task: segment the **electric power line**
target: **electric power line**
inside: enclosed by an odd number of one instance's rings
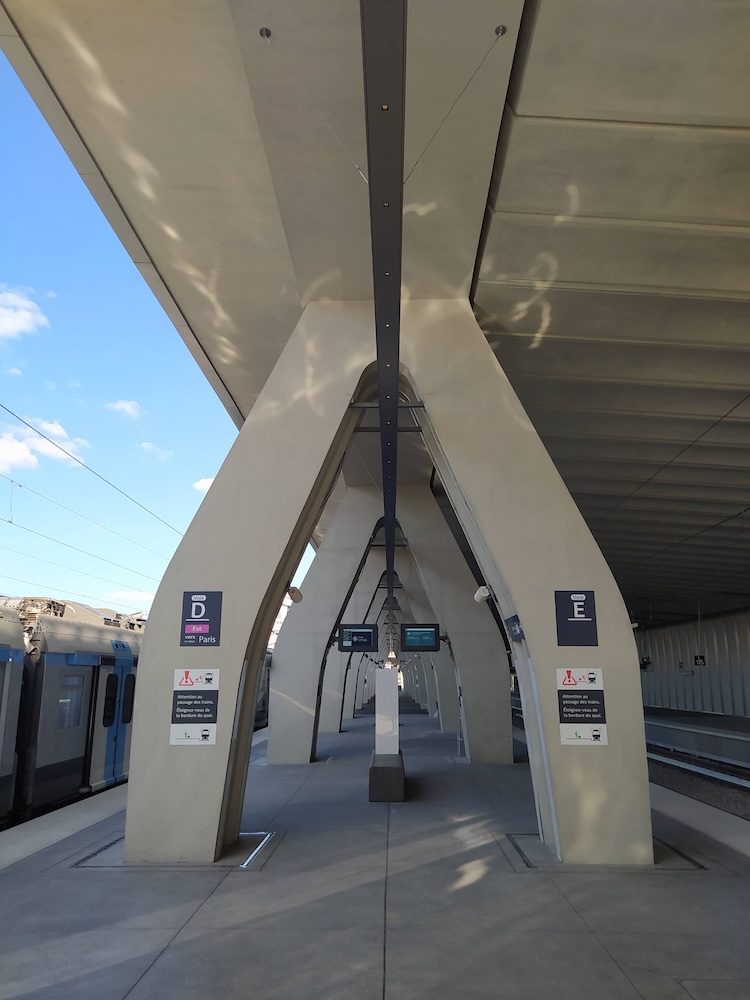
[[[7,546],[0,545],[0,549],[22,556],[27,559],[32,559],[46,564],[58,568],[104,582],[133,589],[141,589],[135,584],[127,583],[97,576],[64,564],[60,564]]]
[[[43,593],[47,589],[46,585],[41,585],[36,582],[24,580],[7,576],[0,576],[0,579],[4,579],[34,587],[40,587]],[[71,592],[73,596],[82,597],[88,600],[99,602],[100,598],[78,593]],[[144,608],[119,603],[121,607],[128,608],[133,611],[142,611]],[[52,598],[63,602],[68,598]],[[51,589],[60,590],[57,587]]]
[[[79,464],[85,469],[150,515],[179,535],[183,535],[180,531],[121,489],[90,467],[81,459],[65,449],[60,444],[44,434],[28,422],[16,414],[6,406],[0,403],[0,408],[6,411],[15,419],[51,444],[72,460]]]
[[[10,521],[9,519],[0,517],[0,520],[13,526],[50,541],[90,557],[133,573],[151,581],[158,583],[161,581],[157,578],[154,578],[130,567],[124,566],[71,545],[60,540],[44,534],[21,524],[17,522]]]
[[[136,540],[122,534],[107,526],[100,523],[78,511],[68,507],[61,503],[17,481],[6,475],[0,473],[0,477],[5,479],[12,484],[57,506],[129,542],[160,558],[167,560],[169,558],[149,548]]]

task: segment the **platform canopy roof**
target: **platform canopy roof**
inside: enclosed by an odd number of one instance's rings
[[[750,0],[503,0],[409,0],[406,85],[403,298],[471,299],[481,326],[612,567],[634,619],[644,625],[750,606]],[[134,0],[0,0],[0,43],[119,236],[238,426],[246,416],[308,301],[370,300],[372,288],[359,3],[355,0]]]

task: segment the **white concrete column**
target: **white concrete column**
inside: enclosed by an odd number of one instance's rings
[[[375,674],[376,719],[375,732],[375,753],[386,755],[399,754],[399,726],[398,681],[397,672],[392,669],[378,669]]]
[[[384,550],[374,547],[369,554],[349,604],[344,613],[344,621],[354,623],[368,623],[373,620],[376,608],[375,595],[379,580],[385,568]],[[357,680],[361,656],[355,654],[351,659],[351,664],[345,679],[344,702],[342,716],[343,720],[353,719]]]
[[[419,414],[426,442],[461,524],[504,618],[518,614],[526,637],[517,668],[528,726],[539,731],[537,745],[530,744],[531,765],[542,835],[564,862],[596,864],[649,864],[653,862],[647,768],[637,652],[625,606],[610,571],[579,512],[475,320],[467,301],[422,302],[411,300],[402,307],[401,361],[426,409]],[[561,745],[556,669],[603,670],[608,736],[608,745]],[[595,591],[598,646],[558,646],[554,592]]]
[[[339,652],[336,648],[331,648],[325,660],[324,675],[319,714],[318,733],[340,733],[343,706],[342,701],[347,667],[351,654]]]
[[[348,408],[364,369],[374,358],[372,303],[315,303],[308,305],[215,480],[170,563],[154,601],[140,657],[130,769],[125,854],[128,862],[211,862],[238,834],[253,725],[257,673],[285,588],[306,545],[351,435],[357,416]],[[170,745],[175,670],[211,671],[219,680],[215,743]],[[183,594],[222,593],[220,642],[209,646],[181,646]]]
[[[435,703],[437,702],[441,731],[447,733],[455,733],[458,713],[458,696],[454,665],[445,645],[441,644],[440,651],[423,654],[422,658],[425,671],[429,671],[431,698],[430,716],[434,715]],[[408,550],[400,549],[396,551],[395,562],[397,572],[414,621],[427,622],[437,621],[438,616],[430,604],[425,594],[423,585],[416,570],[412,556]]]
[[[322,666],[333,625],[367,549],[377,519],[382,516],[382,497],[374,489],[349,487],[344,494],[307,575],[303,589],[305,596],[302,602],[292,606],[281,628],[274,651],[270,682],[268,764],[309,763],[314,753],[315,721]]]
[[[440,651],[428,654],[431,658],[437,685],[441,732],[452,734],[456,732],[457,718],[459,713],[458,696],[458,689],[454,664],[449,652],[442,644]]]
[[[419,693],[419,706],[429,713],[430,704],[429,699],[429,687],[424,665],[421,659],[418,656],[414,663],[417,678]]]
[[[504,641],[486,604],[477,605],[473,600],[476,584],[456,541],[428,487],[405,487],[399,490],[397,515],[430,603],[438,615],[441,629],[447,632],[462,680],[465,715],[467,757],[478,763],[513,763],[513,757],[508,669]]]

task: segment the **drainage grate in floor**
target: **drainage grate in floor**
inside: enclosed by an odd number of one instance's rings
[[[250,833],[241,833],[240,838],[247,838],[247,841],[243,840],[243,844],[247,842],[252,843],[257,841],[256,845],[251,853],[243,863],[237,867],[247,870],[250,865],[274,835],[270,832],[252,832]]]

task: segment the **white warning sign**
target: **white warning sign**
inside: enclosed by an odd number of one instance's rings
[[[174,677],[171,724],[170,729],[170,745],[215,745],[218,713],[219,679],[219,669],[211,670],[175,670]]]
[[[594,669],[581,671],[572,669],[556,669],[561,745],[608,745],[602,669]]]

